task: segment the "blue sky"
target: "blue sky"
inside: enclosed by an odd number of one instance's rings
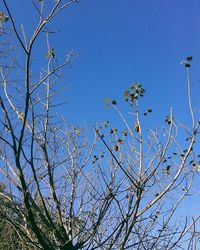
[[[191,123],[187,101],[187,86],[185,68],[179,63],[186,57],[192,55],[194,58],[191,69],[191,78],[193,102],[195,108],[199,108],[200,84],[200,0],[194,0],[81,0],[81,3],[73,6],[59,15],[55,21],[50,26],[50,30],[61,30],[57,34],[50,36],[51,46],[55,48],[56,56],[61,59],[69,48],[75,50],[79,55],[74,61],[71,68],[66,68],[63,72],[64,77],[60,84],[65,89],[61,95],[61,99],[67,102],[63,107],[59,106],[59,113],[64,114],[68,122],[79,126],[85,122],[89,125],[110,119],[116,125],[118,121],[114,112],[106,110],[104,101],[107,96],[116,99],[118,104],[122,106],[122,110],[126,113],[123,101],[123,93],[132,83],[137,81],[142,84],[147,91],[141,108],[145,111],[150,106],[153,110],[151,117],[151,126],[160,127],[172,106],[177,118],[187,124]],[[25,31],[29,34],[35,25],[37,16],[31,6],[32,0],[9,0],[8,2],[19,28],[21,23],[24,23]],[[39,52],[35,55],[40,68],[40,60],[44,59],[44,43],[38,43],[35,48]],[[192,209],[199,213],[199,204]]]
[[[194,57],[191,70],[192,86],[194,106],[198,107],[198,98],[200,91],[200,76],[198,71],[200,64],[200,15],[200,0],[177,0],[173,1],[147,0],[125,0],[107,0],[103,1],[93,0],[82,0],[81,3],[73,6],[58,16],[54,23],[50,26],[52,30],[61,30],[57,34],[50,37],[51,46],[55,48],[57,57],[62,59],[66,50],[72,49],[80,55],[73,61],[72,68],[63,71],[64,79],[62,84],[66,88],[62,95],[66,103],[60,110],[67,118],[69,122],[80,124],[84,121],[90,124],[109,119],[112,114],[105,110],[104,99],[107,97],[116,98],[119,104],[123,102],[123,91],[129,87],[131,83],[137,81],[144,85],[147,93],[144,102],[144,109],[150,105],[153,109],[153,118],[155,123],[160,123],[168,112],[170,105],[174,107],[175,114],[181,119],[187,120],[185,113],[187,106],[186,79],[184,66],[179,64],[181,60],[190,55]],[[36,16],[31,7],[31,1],[14,0],[16,1],[8,1],[14,15],[19,23],[23,22],[27,33],[35,26]],[[37,49],[41,49],[39,43]]]
[[[200,88],[199,75],[198,70],[200,62],[199,52],[200,36],[199,30],[200,26],[200,16],[199,18],[200,5],[199,1],[114,1],[83,1],[80,5],[73,8],[59,18],[58,26],[61,22],[64,32],[59,35],[57,46],[72,48],[80,53],[80,57],[75,62],[72,69],[68,74],[67,86],[69,91],[66,95],[69,99],[66,109],[66,114],[74,121],[80,121],[85,119],[90,122],[94,122],[103,119],[108,116],[104,108],[104,100],[107,96],[123,100],[122,95],[124,90],[129,86],[131,82],[138,81],[142,83],[147,91],[145,101],[147,105],[153,106],[153,110],[157,113],[168,112],[169,107],[173,105],[175,110],[179,116],[185,115],[186,103],[186,79],[184,69],[179,63],[183,58],[189,55],[194,55],[194,60],[191,71],[194,97],[197,99]]]

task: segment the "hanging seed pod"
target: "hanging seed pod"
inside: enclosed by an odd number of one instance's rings
[[[137,132],[139,132],[139,125],[137,121],[136,120],[134,127],[135,132],[139,133]]]

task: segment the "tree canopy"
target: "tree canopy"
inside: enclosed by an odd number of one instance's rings
[[[178,218],[178,210],[182,203],[190,194],[194,179],[198,172],[200,156],[196,148],[199,142],[199,113],[193,108],[191,91],[190,68],[194,59],[189,55],[182,63],[185,69],[188,97],[186,101],[189,107],[190,125],[186,125],[176,118],[172,108],[163,120],[163,126],[158,129],[147,128],[144,119],[151,117],[152,107],[143,108],[143,100],[146,95],[145,88],[141,83],[134,81],[122,95],[127,106],[127,112],[120,109],[120,100],[109,98],[105,99],[106,108],[114,110],[118,116],[120,125],[112,124],[109,120],[91,128],[91,126],[74,126],[67,123],[61,114],[55,113],[53,108],[57,105],[64,68],[71,65],[73,60],[78,55],[72,50],[68,51],[60,62],[49,38],[53,32],[48,25],[52,22],[56,22],[56,17],[62,12],[79,2],[75,0],[39,1],[32,1],[32,7],[37,16],[36,26],[30,37],[26,35],[23,25],[19,26],[13,15],[14,10],[9,7],[7,0],[3,0],[3,9],[0,13],[0,30],[1,34],[0,49],[0,105],[1,109],[0,128],[0,155],[1,159],[0,170],[0,249],[48,249],[52,250],[99,249],[197,249],[199,236],[198,228],[199,216],[190,218]],[[42,43],[47,55],[41,55],[37,50],[36,43]],[[39,60],[41,67],[35,64],[36,57],[43,57]]]

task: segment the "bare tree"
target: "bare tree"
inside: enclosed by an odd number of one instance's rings
[[[118,249],[186,249],[192,249],[191,244],[187,242],[188,236],[191,241],[194,239],[190,234],[199,217],[196,218],[189,222],[187,217],[185,223],[177,218],[180,204],[190,192],[196,170],[199,163],[194,151],[195,142],[199,129],[199,121],[195,122],[194,113],[191,101],[189,71],[190,64],[187,62],[185,65],[187,76],[189,108],[191,116],[191,128],[187,127],[175,118],[171,109],[169,115],[165,117],[165,125],[160,129],[146,129],[143,125],[145,121],[143,117],[151,115],[152,109],[148,108],[146,112],[142,113],[140,105],[141,99],[144,95],[145,91],[139,83],[134,83],[124,94],[125,101],[130,105],[129,117],[126,119],[124,114],[119,111],[116,100],[106,99],[107,107],[112,106],[120,117],[124,125],[124,129],[119,133],[118,129],[114,128],[109,128],[107,122],[104,126],[108,129],[107,136],[99,130],[96,131],[99,137],[112,157],[114,176],[118,175],[119,170],[121,172],[120,177],[115,179],[121,185],[114,185],[112,191],[118,210],[115,214],[117,218],[113,238],[113,244],[118,243]],[[104,138],[111,137],[109,142]],[[195,236],[199,235],[195,229]],[[113,249],[112,245],[109,249]]]
[[[119,109],[116,101],[107,99],[107,103],[117,112],[123,124],[120,131],[110,126],[109,122],[104,123],[92,133],[84,126],[80,128],[66,125],[63,117],[54,112],[57,103],[53,102],[59,91],[58,83],[62,77],[61,70],[71,63],[75,55],[73,51],[69,51],[66,55],[63,62],[59,63],[55,51],[50,42],[51,32],[48,25],[59,13],[77,2],[76,0],[67,1],[57,0],[47,4],[48,9],[45,1],[33,1],[33,7],[38,15],[38,23],[29,40],[23,27],[19,30],[6,0],[3,0],[4,10],[0,15],[1,29],[0,59],[1,89],[0,105],[1,109],[0,149],[1,165],[1,181],[5,184],[6,188],[0,190],[1,217],[9,224],[18,236],[19,249],[136,249],[192,249],[196,249],[199,235],[196,224],[199,217],[183,221],[178,219],[176,215],[180,204],[190,192],[197,164],[194,147],[199,131],[199,123],[195,117],[192,105],[190,90],[189,68],[192,58],[188,57],[184,63],[187,75],[189,108],[191,117],[191,126],[187,127],[175,118],[171,109],[162,128],[145,130],[145,125],[142,117],[150,114],[153,110],[149,109],[143,114],[140,108],[140,102],[145,92],[142,85],[135,83],[124,93],[125,101],[131,106],[128,119]],[[35,60],[37,54],[34,45],[42,39],[46,45],[46,65],[38,69]]]

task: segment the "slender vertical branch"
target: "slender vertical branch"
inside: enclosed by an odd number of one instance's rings
[[[188,99],[190,112],[192,121],[192,128],[194,132],[195,126],[194,111],[193,112],[192,102],[191,93],[191,89],[190,74],[189,67],[186,67],[187,80],[188,92]]]

